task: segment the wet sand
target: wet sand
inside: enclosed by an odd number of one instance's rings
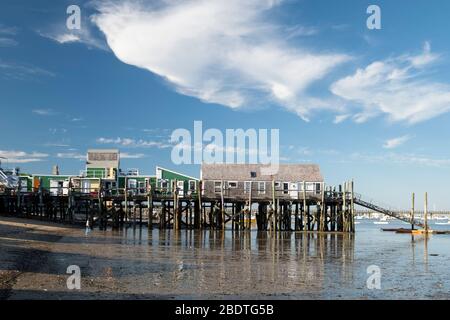
[[[81,228],[38,221],[0,217],[0,299],[411,299],[450,299],[450,236],[432,236],[429,240],[421,236],[402,235],[382,232],[370,223],[358,225],[356,235],[328,234],[323,235],[285,232],[275,237],[265,232],[197,231],[183,230],[177,234],[170,230],[163,231],[129,227],[116,231],[103,231],[95,230],[87,234]],[[382,269],[381,290],[369,290],[366,285],[367,269],[369,265],[377,265]],[[69,276],[66,271],[69,265],[78,265],[81,270],[81,290],[68,290],[66,283]]]

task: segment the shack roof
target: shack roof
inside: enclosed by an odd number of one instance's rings
[[[267,167],[267,165],[259,164],[202,164],[201,169],[201,180],[216,180],[239,181],[267,181],[272,180],[284,182],[298,182],[302,181],[311,182],[323,182],[323,178],[318,165],[314,164],[279,164],[279,169],[277,174],[270,176],[261,174],[261,168]]]

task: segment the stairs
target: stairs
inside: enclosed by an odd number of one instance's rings
[[[17,187],[19,183],[19,177],[14,175],[7,175],[0,167],[0,185],[6,187],[4,188],[12,189],[17,188]]]
[[[380,213],[384,214],[402,221],[409,223],[411,223],[410,219],[406,218],[402,216],[398,213],[382,207],[373,203],[374,202],[366,201],[364,200],[361,195],[355,193],[354,198],[354,203],[366,208],[374,211]],[[413,225],[421,228],[425,228],[424,224],[414,219],[412,223]]]

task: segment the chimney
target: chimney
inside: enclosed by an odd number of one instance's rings
[[[59,167],[58,165],[54,165],[52,169],[52,175],[59,175]]]

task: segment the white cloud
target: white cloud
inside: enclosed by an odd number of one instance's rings
[[[9,163],[24,163],[35,162],[44,161],[44,159],[48,157],[48,154],[37,152],[33,152],[29,153],[24,151],[8,150],[0,150],[0,160],[4,162],[5,160]]]
[[[382,61],[375,61],[365,68],[357,70],[355,74],[343,78],[332,84],[331,91],[336,95],[363,109],[354,115],[353,119],[359,123],[364,122],[373,117],[384,114],[392,121],[405,121],[411,123],[417,123],[434,117],[450,110],[450,88],[448,84],[430,81],[426,76],[423,68],[429,65],[439,57],[431,53],[430,45],[426,42],[423,53],[414,56],[406,55]]]
[[[12,79],[21,80],[27,80],[34,79],[34,77],[49,76],[55,76],[54,73],[44,69],[35,66],[22,64],[18,64],[14,62],[6,61],[0,59],[0,76]]]
[[[150,148],[154,147],[159,149],[163,149],[168,148],[173,146],[169,143],[165,143],[160,141],[152,141],[140,139],[124,138],[105,138],[101,137],[96,140],[98,144],[110,144],[119,145],[125,147],[133,147]]]
[[[406,142],[411,139],[411,136],[407,135],[403,135],[405,136],[402,136],[386,140],[383,146],[383,148],[388,149],[393,149],[398,147],[402,145]]]
[[[56,113],[51,109],[33,109],[32,112],[38,115],[45,116],[53,115]]]
[[[2,37],[0,37],[0,47],[10,47],[17,46],[18,44],[18,42],[16,40],[8,38]]]
[[[36,31],[42,37],[50,39],[60,44],[66,44],[81,43],[85,45],[90,48],[92,48],[104,50],[108,50],[107,46],[104,40],[94,35],[94,31],[92,28],[92,24],[89,19],[84,19],[82,22],[81,29],[68,30],[65,26],[61,27],[61,24],[55,25],[49,28],[45,31],[41,30]]]
[[[121,152],[120,154],[120,158],[123,159],[140,159],[145,157],[145,155],[141,153],[135,154],[125,152]]]
[[[2,24],[0,24],[0,34],[2,34],[12,36],[16,35],[18,32],[18,28],[16,27],[9,27]]]
[[[334,121],[332,121],[336,124],[342,123],[343,122],[351,116],[350,114],[343,114],[341,115],[336,115]]]
[[[222,1],[216,0],[178,1],[155,1],[146,5],[131,1],[98,3],[98,13],[92,19],[105,35],[109,46],[118,58],[125,63],[148,70],[167,79],[180,93],[198,98],[205,102],[216,103],[234,108],[258,105],[263,101],[270,101],[282,106],[306,119],[311,110],[325,107],[330,108],[328,104],[307,98],[306,91],[312,83],[323,78],[335,67],[349,59],[347,55],[330,52],[326,53],[315,52],[304,47],[294,46],[280,30],[284,30],[282,26],[268,21],[268,11],[282,1],[256,0],[234,0]],[[313,30],[298,27],[295,31],[299,34],[314,34]]]
[[[84,154],[73,152],[60,152],[62,153],[57,153],[56,156],[58,158],[69,159],[84,160],[86,159],[86,155]]]
[[[383,163],[390,164],[411,165],[432,167],[443,168],[450,168],[450,158],[438,158],[427,156],[410,153],[405,153],[405,154],[390,152],[392,153],[377,154],[373,154],[361,153],[357,152],[350,155],[350,160],[356,161],[359,163],[362,161],[369,163]]]

